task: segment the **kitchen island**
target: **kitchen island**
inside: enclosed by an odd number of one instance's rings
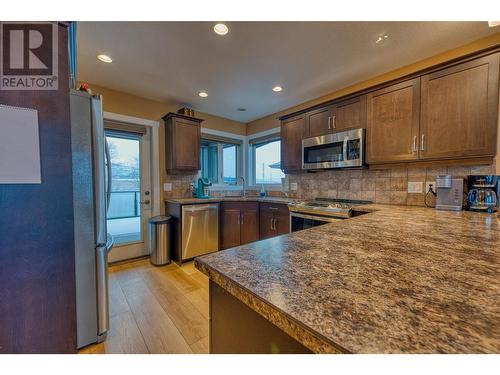
[[[467,212],[446,212],[423,208],[386,205],[367,205],[355,208],[370,213],[350,219],[261,241],[196,258],[195,265],[210,278],[211,329],[210,348],[213,353],[228,352],[401,353],[500,353],[500,221],[496,215]],[[222,333],[221,326],[234,328],[229,335]]]

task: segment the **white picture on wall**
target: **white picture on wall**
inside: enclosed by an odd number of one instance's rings
[[[0,184],[41,184],[41,178],[39,135],[38,114],[37,110],[25,108],[0,105]]]

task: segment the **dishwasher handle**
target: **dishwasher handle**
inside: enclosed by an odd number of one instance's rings
[[[191,205],[183,208],[185,211],[190,212],[204,211],[212,209],[216,209],[219,207],[216,205],[209,205],[203,204],[201,205]]]

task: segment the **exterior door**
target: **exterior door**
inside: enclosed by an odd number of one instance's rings
[[[422,77],[422,99],[420,150],[420,159],[450,158],[487,155],[495,155],[498,108],[498,89],[499,55],[495,54],[455,66]]]
[[[367,94],[367,101],[368,112],[366,137],[367,141],[367,162],[373,164],[391,162],[399,162],[416,160],[418,156],[419,123],[420,109],[420,78],[416,78]]]
[[[114,237],[114,246],[108,256],[109,263],[147,255],[149,251],[148,246],[149,237],[148,228],[148,220],[151,216],[152,210],[151,179],[151,154],[150,150],[151,134],[149,129],[143,134],[106,129],[106,134],[111,164],[110,185],[111,189],[108,193],[109,203],[107,222],[108,232]]]

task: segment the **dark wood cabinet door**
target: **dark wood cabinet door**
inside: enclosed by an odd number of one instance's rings
[[[328,134],[333,132],[333,106],[327,106],[305,113],[305,119],[307,132],[306,137],[314,137],[323,135]]]
[[[241,233],[240,218],[241,212],[239,209],[231,208],[226,208],[223,203],[221,211],[221,249],[225,249],[241,245]]]
[[[258,204],[256,201],[253,208],[244,208],[241,212],[241,234],[240,241],[242,245],[245,244],[257,241],[259,240],[259,213]]]
[[[412,161],[418,158],[417,150],[419,133],[420,99],[420,78],[416,78],[367,94],[367,121],[366,140],[367,162],[372,164],[392,162]]]
[[[270,238],[276,235],[276,231],[274,229],[274,215],[272,212],[264,211],[260,210],[259,220],[260,234],[259,238],[262,240],[263,239]]]
[[[163,117],[165,124],[165,139],[166,165],[167,173],[172,174],[192,173],[200,170],[200,155],[201,133],[201,123],[203,120],[174,113],[169,113]]]
[[[260,239],[263,239],[272,237],[289,232],[289,212],[287,204],[278,204],[274,203],[260,202]]]
[[[173,140],[175,153],[173,153],[174,169],[185,170],[200,170],[200,140],[201,136],[200,131],[200,123],[183,119],[175,119],[174,124],[174,129]]]
[[[302,139],[306,137],[305,124],[305,115],[301,115],[295,117],[283,120],[281,124],[281,169],[288,171],[302,170]]]
[[[280,213],[276,215],[275,216],[275,220],[274,227],[275,225],[276,234],[274,235],[279,235],[289,233],[290,231],[290,223],[289,214],[287,213]]]
[[[367,112],[366,103],[366,94],[358,97],[338,103],[334,107],[332,119],[333,131],[340,131],[357,128],[366,128],[366,116]]]
[[[494,54],[426,75],[422,77],[420,141],[420,159],[428,159],[449,158],[492,155],[496,155],[496,140],[498,108],[498,88],[499,54]]]

